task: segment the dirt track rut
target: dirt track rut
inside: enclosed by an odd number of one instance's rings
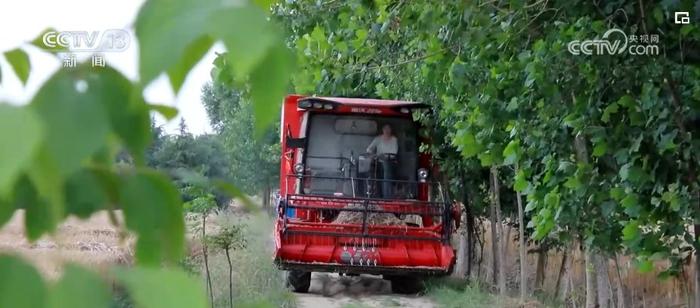
[[[315,273],[312,276],[311,286],[308,294],[297,294],[299,308],[338,308],[361,307],[384,307],[431,308],[436,306],[429,298],[421,296],[411,296],[392,294],[391,291],[390,282],[384,280],[377,276],[338,276],[337,274]]]

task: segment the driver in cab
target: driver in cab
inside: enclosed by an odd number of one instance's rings
[[[398,142],[396,137],[392,133],[392,129],[390,124],[384,124],[382,127],[382,134],[376,136],[367,148],[367,152],[376,154],[379,161],[382,167],[382,175],[383,180],[393,180],[393,175],[394,171],[393,164],[395,161],[398,150]],[[381,194],[383,198],[392,198],[392,181],[382,181],[382,189]]]
[[[384,154],[391,154],[396,155],[398,150],[398,145],[397,138],[392,135],[392,129],[389,123],[382,126],[382,134],[376,136],[367,148],[367,153],[374,153],[381,157],[383,153]]]

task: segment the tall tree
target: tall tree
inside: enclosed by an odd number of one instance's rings
[[[230,165],[229,171],[233,182],[249,194],[256,194],[262,196],[263,202],[267,202],[272,186],[279,180],[279,138],[278,125],[274,125],[262,138],[256,138],[254,132],[253,112],[248,93],[245,89],[230,88],[217,84],[206,84],[202,90],[202,98],[212,125],[216,130],[223,145],[224,152]]]

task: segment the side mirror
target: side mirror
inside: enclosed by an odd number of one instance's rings
[[[292,137],[288,135],[286,139],[286,144],[287,148],[293,148],[291,149],[301,148],[305,148],[307,139],[305,138],[292,138]]]
[[[288,125],[286,129],[286,147],[291,149],[304,148],[305,148],[307,139],[305,137],[299,138],[293,138],[291,134],[291,129],[289,125]]]

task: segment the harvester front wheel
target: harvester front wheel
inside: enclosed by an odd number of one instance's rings
[[[307,293],[309,289],[311,280],[311,272],[300,271],[296,270],[291,270],[287,272],[287,286],[291,288],[294,292],[303,293]]]
[[[419,277],[414,276],[392,275],[385,275],[383,279],[389,280],[391,283],[392,292],[399,294],[415,294],[423,291],[424,287],[422,279]]]

